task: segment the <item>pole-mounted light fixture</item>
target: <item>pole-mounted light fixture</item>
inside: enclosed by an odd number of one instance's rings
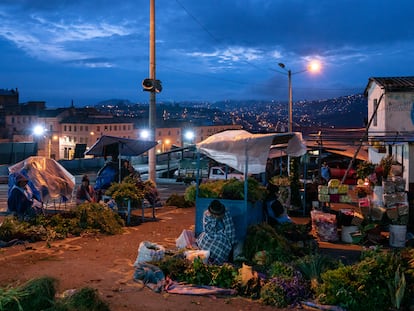
[[[286,71],[288,76],[288,94],[289,98],[288,105],[288,131],[291,132],[293,131],[293,119],[292,112],[293,108],[292,83],[292,75],[295,74],[302,73],[308,71],[315,72],[320,70],[320,63],[315,61],[314,61],[307,67],[309,68],[299,71],[291,73],[293,72],[289,69],[286,69],[286,65],[283,63],[278,63],[278,66]]]

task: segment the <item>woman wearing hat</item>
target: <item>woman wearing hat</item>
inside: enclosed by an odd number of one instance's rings
[[[81,184],[78,188],[76,194],[76,202],[77,204],[81,204],[87,202],[95,202],[95,197],[94,190],[90,183],[89,179],[87,175],[84,175],[82,179]]]
[[[8,206],[8,211],[16,214],[16,215],[20,220],[24,220],[27,217],[31,217],[35,215],[35,211],[33,208],[33,200],[30,194],[27,190],[26,187],[28,180],[23,174],[18,173],[15,178],[15,185],[11,189],[7,202]]]
[[[210,251],[210,261],[215,264],[221,264],[229,259],[230,252],[237,241],[236,240],[234,224],[230,214],[219,200],[213,200],[203,215],[203,231],[197,239],[197,244],[200,249]]]

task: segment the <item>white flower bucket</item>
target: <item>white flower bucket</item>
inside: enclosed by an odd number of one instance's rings
[[[352,233],[358,232],[359,231],[358,226],[342,226],[341,235],[341,240],[346,243],[352,243],[353,241],[352,237]]]
[[[374,186],[373,191],[372,197],[372,201],[377,203],[378,204],[382,204],[383,200],[383,193],[384,195],[383,187],[381,186]]]

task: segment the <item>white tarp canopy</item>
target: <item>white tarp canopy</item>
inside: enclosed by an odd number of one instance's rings
[[[296,157],[304,155],[307,149],[302,137],[301,133],[293,132],[287,133],[253,134],[243,130],[227,130],[209,137],[196,145],[199,152],[206,155],[217,162],[225,164],[237,170],[246,174],[257,174],[265,172],[266,165],[270,150],[275,148],[284,151],[286,155]]]

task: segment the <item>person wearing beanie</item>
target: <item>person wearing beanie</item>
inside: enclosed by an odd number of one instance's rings
[[[35,215],[35,211],[33,208],[33,200],[30,194],[27,190],[26,185],[27,187],[28,179],[22,174],[18,173],[15,178],[15,184],[12,188],[10,192],[7,202],[9,212],[13,213],[17,216],[19,220],[23,220],[27,218]]]
[[[230,214],[219,200],[213,200],[203,215],[203,230],[197,239],[197,244],[200,249],[210,251],[209,261],[214,264],[222,264],[228,260],[233,247],[237,243],[236,239],[234,223]]]
[[[79,204],[90,202],[90,203],[95,202],[95,196],[93,187],[90,184],[89,179],[87,175],[84,175],[82,179],[81,184],[78,188],[76,194],[76,203]]]

